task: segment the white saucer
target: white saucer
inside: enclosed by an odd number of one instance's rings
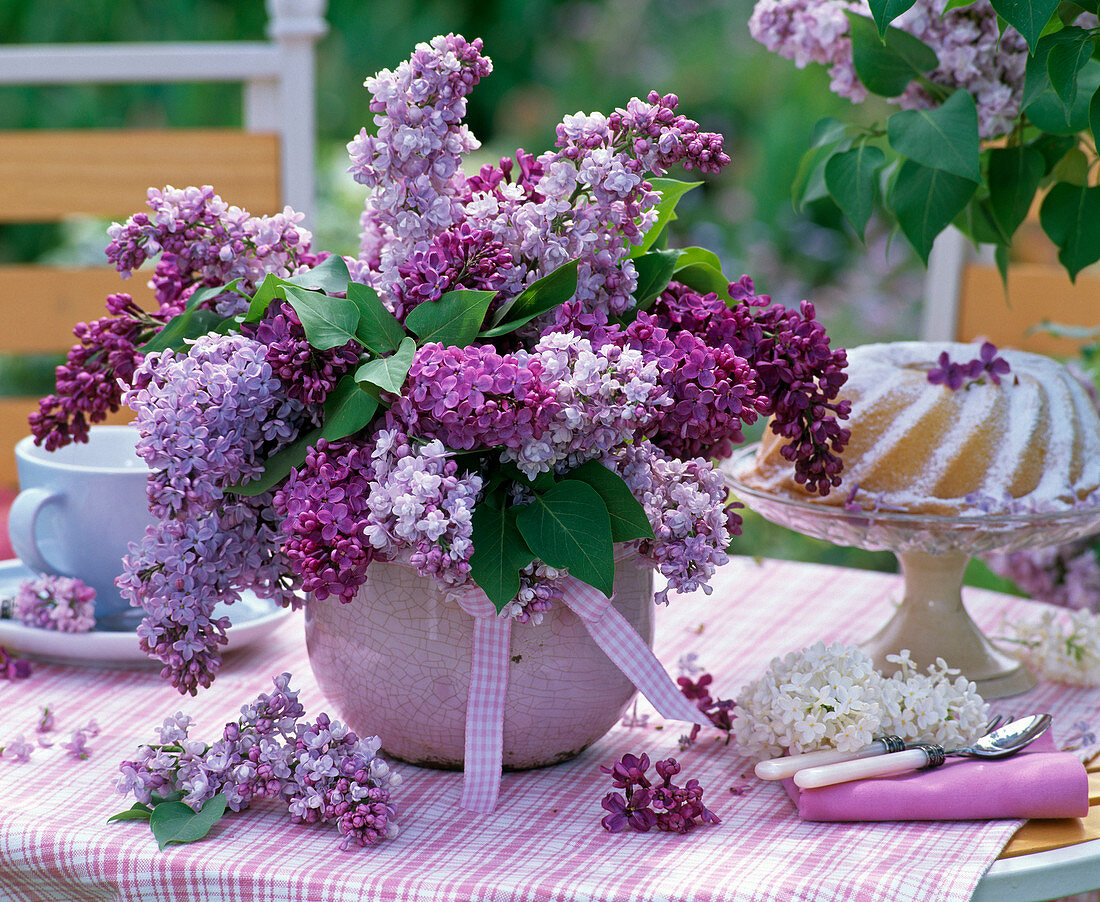
[[[147,655],[140,649],[137,636],[133,630],[119,631],[96,628],[85,633],[70,633],[29,627],[11,620],[0,620],[0,645],[9,651],[33,656],[40,660],[59,663],[106,667],[162,667],[162,662]],[[228,645],[222,647],[223,651],[241,648],[268,635],[292,612],[250,592],[244,592],[240,601],[230,606],[219,606],[215,614],[230,616],[234,624],[227,630]],[[0,561],[0,596],[14,596],[20,582],[37,575],[18,560]]]

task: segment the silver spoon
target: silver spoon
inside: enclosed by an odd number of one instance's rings
[[[943,764],[947,756],[962,756],[989,759],[1005,758],[1022,750],[1047,730],[1051,722],[1051,714],[1036,714],[1014,720],[975,741],[971,746],[947,750],[937,745],[921,745],[903,751],[871,758],[803,769],[795,774],[794,783],[801,788],[814,788],[871,777],[893,775],[924,768],[933,768]]]
[[[833,749],[823,749],[760,761],[756,764],[754,772],[759,779],[772,781],[790,778],[799,771],[807,768],[890,754],[915,747],[918,743],[908,743],[900,737],[892,735],[883,735],[876,738],[869,744],[855,751],[844,752]],[[998,714],[986,724],[982,731],[982,735],[988,734],[1000,725],[1003,718]]]

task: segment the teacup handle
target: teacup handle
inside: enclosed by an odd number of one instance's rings
[[[9,536],[15,555],[30,569],[47,574],[57,574],[56,568],[46,561],[39,550],[36,537],[36,526],[40,512],[44,505],[60,496],[43,488],[29,488],[20,492],[11,505],[8,524]]]

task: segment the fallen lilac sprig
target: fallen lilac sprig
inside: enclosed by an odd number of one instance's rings
[[[986,341],[980,346],[979,357],[964,363],[951,362],[948,352],[944,351],[939,355],[938,366],[930,370],[927,375],[928,381],[936,385],[942,384],[954,391],[976,382],[981,384],[987,376],[994,384],[1000,384],[1002,376],[1010,372],[1010,365],[1004,358],[997,356],[997,348],[992,342]]]
[[[612,776],[612,784],[626,793],[610,792],[602,801],[602,807],[609,812],[601,821],[603,827],[614,834],[631,828],[637,832],[647,832],[654,827],[667,832],[687,833],[699,825],[720,824],[720,818],[702,804],[703,790],[697,780],[691,778],[682,786],[675,785],[671,780],[681,772],[681,765],[673,757],[654,764],[660,782],[654,785],[646,775],[651,761],[645,753],[639,756],[627,754],[611,767],[601,765],[601,771]]]
[[[696,682],[688,676],[680,676],[677,680],[681,693],[689,700],[695,702],[696,706],[709,718],[713,726],[726,733],[725,743],[729,744],[732,728],[732,710],[737,705],[735,701],[728,699],[715,699],[711,696],[709,687],[713,682],[713,675],[704,671]],[[694,724],[689,735],[680,738],[681,752],[690,747],[695,741],[701,729],[700,725]]]
[[[46,575],[20,581],[14,600],[14,614],[16,620],[27,626],[65,632],[87,632],[95,626],[94,604],[96,591],[79,579],[60,576]]]
[[[259,695],[252,703],[243,707],[240,720],[226,724],[221,739],[209,744],[187,738],[192,718],[181,713],[164,720],[158,744],[140,746],[136,760],[121,762],[118,791],[135,795],[137,804],[109,820],[147,820],[162,849],[179,834],[178,825],[186,820],[193,828],[190,841],[203,838],[226,810],[241,811],[257,799],[277,798],[286,804],[293,823],[333,823],[339,828],[341,849],[374,844],[397,835],[396,811],[390,792],[401,780],[377,754],[380,743],[377,737],[362,739],[340,722],[320,713],[314,723],[299,723],[306,711],[290,688],[290,673],[274,677],[275,693]]]

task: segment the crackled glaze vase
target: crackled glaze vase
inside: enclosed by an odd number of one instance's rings
[[[311,665],[323,694],[339,716],[361,735],[379,735],[384,751],[412,764],[451,769],[463,767],[466,705],[469,691],[474,618],[448,597],[445,588],[402,563],[371,563],[366,583],[352,603],[311,598],[306,607],[306,638]],[[504,724],[503,764],[506,769],[523,769],[558,763],[576,755],[607,732],[618,721],[634,693],[634,687],[597,645],[578,616],[558,601],[539,624],[513,623]],[[613,604],[647,643],[653,643],[653,572],[630,553],[617,559]]]

